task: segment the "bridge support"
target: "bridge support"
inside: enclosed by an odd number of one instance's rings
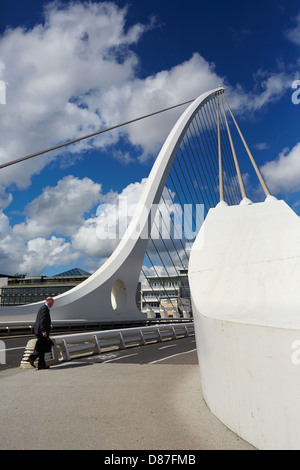
[[[297,348],[300,352],[300,219],[283,201],[269,200],[267,202],[249,205],[223,206],[210,210],[191,251],[189,269],[189,275],[203,395],[211,411],[229,428],[259,449],[300,449],[300,403],[299,399],[300,373]]]

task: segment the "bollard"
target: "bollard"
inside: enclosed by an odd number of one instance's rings
[[[31,369],[32,367],[29,362],[27,362],[28,357],[32,354],[35,348],[36,340],[37,339],[32,339],[28,341],[21,361],[20,368],[25,369]],[[52,339],[53,343],[52,350],[50,353],[45,353],[45,360],[47,365],[52,366],[50,365],[55,365],[59,363],[59,351],[54,339]]]

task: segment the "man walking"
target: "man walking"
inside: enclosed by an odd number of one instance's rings
[[[54,299],[52,297],[48,297],[46,300],[44,305],[40,307],[37,314],[36,321],[34,327],[34,334],[36,335],[37,339],[35,350],[29,357],[27,360],[31,365],[31,366],[35,368],[34,362],[38,357],[38,369],[48,369],[50,366],[46,366],[45,359],[45,352],[44,347],[45,341],[49,337],[51,329],[51,323],[50,310],[54,303]]]

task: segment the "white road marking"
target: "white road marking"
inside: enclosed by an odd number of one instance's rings
[[[150,364],[155,364],[155,363],[163,361],[180,355],[185,354],[187,354],[195,351],[198,349],[194,349],[192,350],[180,353],[175,354],[170,356],[168,356],[164,358],[159,359],[151,362],[148,363]]]
[[[135,354],[131,354],[123,356],[118,357],[113,359],[109,359],[102,362],[105,363],[115,361],[125,358],[133,356],[137,356],[139,354],[137,353],[133,353]]]
[[[7,351],[11,351],[21,349],[25,349],[25,347],[15,347],[17,348],[2,349],[0,349],[0,352]]]

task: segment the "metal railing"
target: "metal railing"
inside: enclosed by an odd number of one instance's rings
[[[190,320],[186,318],[145,318],[145,320],[120,320],[116,321],[90,320],[81,319],[75,320],[56,320],[52,321],[52,333],[56,331],[60,332],[63,331],[74,331],[105,330],[117,328],[137,327],[155,324],[184,323],[188,321],[193,321],[192,318]],[[0,322],[0,337],[16,334],[33,334],[33,331],[35,320],[33,321],[20,321]]]
[[[123,329],[74,334],[61,335],[51,337],[53,341],[54,345],[52,349],[52,353],[47,354],[45,358],[48,365],[58,364],[60,362],[69,361],[75,358],[83,357],[87,355],[99,354],[105,351],[124,349],[128,347],[145,345],[153,343],[177,339],[194,335],[194,326],[192,322],[187,323],[147,326],[143,327]],[[32,338],[27,344],[21,363],[21,368],[31,367],[27,361],[29,355],[33,352],[36,340]]]

